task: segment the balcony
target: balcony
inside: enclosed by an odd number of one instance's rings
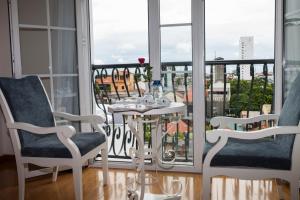
[[[274,60],[270,59],[263,59],[259,60],[222,60],[206,61],[205,86],[205,94],[206,108],[205,113],[207,124],[206,129],[210,129],[209,124],[209,120],[215,116],[252,117],[264,113],[272,113],[273,109],[274,73]],[[126,117],[119,114],[112,114],[107,111],[107,105],[129,97],[135,97],[143,95],[146,86],[151,88],[151,84],[144,84],[139,77],[145,73],[145,67],[150,64],[113,64],[111,65],[92,65],[92,80],[94,95],[96,113],[104,112],[106,119],[106,125],[107,135],[109,139],[109,147],[111,159],[123,160],[130,159],[129,154],[129,148],[136,146],[136,140],[126,124]],[[172,101],[185,103],[187,110],[183,116],[164,116],[161,121],[163,125],[162,131],[167,131],[168,135],[163,140],[163,144],[164,148],[173,148],[176,152],[176,162],[188,164],[192,162],[193,158],[193,119],[192,62],[167,62],[161,64],[161,78],[163,86],[164,95]],[[151,147],[151,127],[146,125],[144,128],[145,146]],[[262,125],[250,124],[244,127],[235,125],[234,129],[253,129]],[[178,121],[172,124],[172,120]]]

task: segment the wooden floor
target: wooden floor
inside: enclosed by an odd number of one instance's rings
[[[279,199],[278,188],[274,180],[254,181],[248,181],[222,177],[215,177],[212,182],[212,199],[217,200],[274,200]],[[110,169],[109,175],[110,185],[103,187],[102,169],[94,168],[85,168],[83,171],[83,178],[84,200],[126,200],[127,181],[127,177],[134,177],[133,171],[127,170],[120,170]],[[51,176],[48,175],[30,179],[26,183],[26,190],[25,192],[27,200],[70,200],[74,199],[73,182],[71,171],[59,173],[58,180],[54,183],[51,182]],[[180,180],[183,185],[183,200],[201,200],[202,178],[200,174],[182,173],[160,172],[158,174],[159,182],[171,191],[170,187],[172,180]],[[0,200],[17,200],[18,195],[17,176],[15,165],[13,161],[5,161],[0,163]],[[147,191],[155,193],[162,193],[158,183],[147,187]],[[283,193],[286,199],[288,199],[288,185],[283,185]],[[156,175],[152,171],[151,175]]]

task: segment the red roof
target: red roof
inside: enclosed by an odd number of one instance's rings
[[[178,123],[178,132],[183,133],[189,132],[188,131],[188,127],[187,123],[182,120],[181,119]],[[176,133],[177,129],[177,124],[175,123],[168,123],[167,126],[167,133],[170,135],[174,135]],[[189,129],[190,127],[189,131],[192,131],[192,127],[190,125]]]
[[[187,102],[191,103],[193,100],[193,95],[192,88],[188,88],[187,91],[187,97],[185,93],[184,95],[184,101]]]

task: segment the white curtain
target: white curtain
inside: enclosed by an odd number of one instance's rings
[[[79,100],[78,83],[78,76],[74,76],[72,77],[63,75],[78,74],[77,52],[76,43],[76,31],[72,30],[51,30],[52,52],[52,59],[53,73],[60,76],[54,78],[54,88],[55,110],[60,111],[67,112],[75,114],[79,114],[79,105],[78,98]],[[51,25],[66,28],[76,28],[75,19],[75,0],[50,0],[50,17]]]
[[[285,87],[285,91],[284,95],[286,96],[289,89],[294,79],[300,71],[300,1],[298,0],[286,0],[285,2],[284,21],[284,31],[285,35],[284,42],[284,54],[285,52],[284,59],[285,59],[284,74],[285,84],[284,82]]]

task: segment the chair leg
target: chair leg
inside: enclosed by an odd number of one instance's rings
[[[57,166],[53,168],[52,181],[52,182],[56,182],[58,174],[59,166]]]
[[[204,174],[207,174],[203,172],[203,176],[202,187],[203,185],[202,189],[203,187],[202,196],[203,198],[201,199],[206,200],[210,200],[211,198],[211,177]]]
[[[294,179],[296,180],[290,181],[290,199],[293,200],[298,200],[299,198],[299,183],[298,179]]]
[[[77,200],[81,200],[83,199],[83,195],[82,180],[82,166],[80,165],[75,165],[77,166],[73,166],[73,179],[74,183],[75,199]]]
[[[101,152],[103,167],[103,179],[104,185],[107,185],[108,183],[108,152],[107,145],[105,145],[105,146],[102,150],[101,148]]]
[[[18,188],[19,200],[24,200],[25,198],[25,169],[24,164],[17,161],[17,165],[18,181]]]

